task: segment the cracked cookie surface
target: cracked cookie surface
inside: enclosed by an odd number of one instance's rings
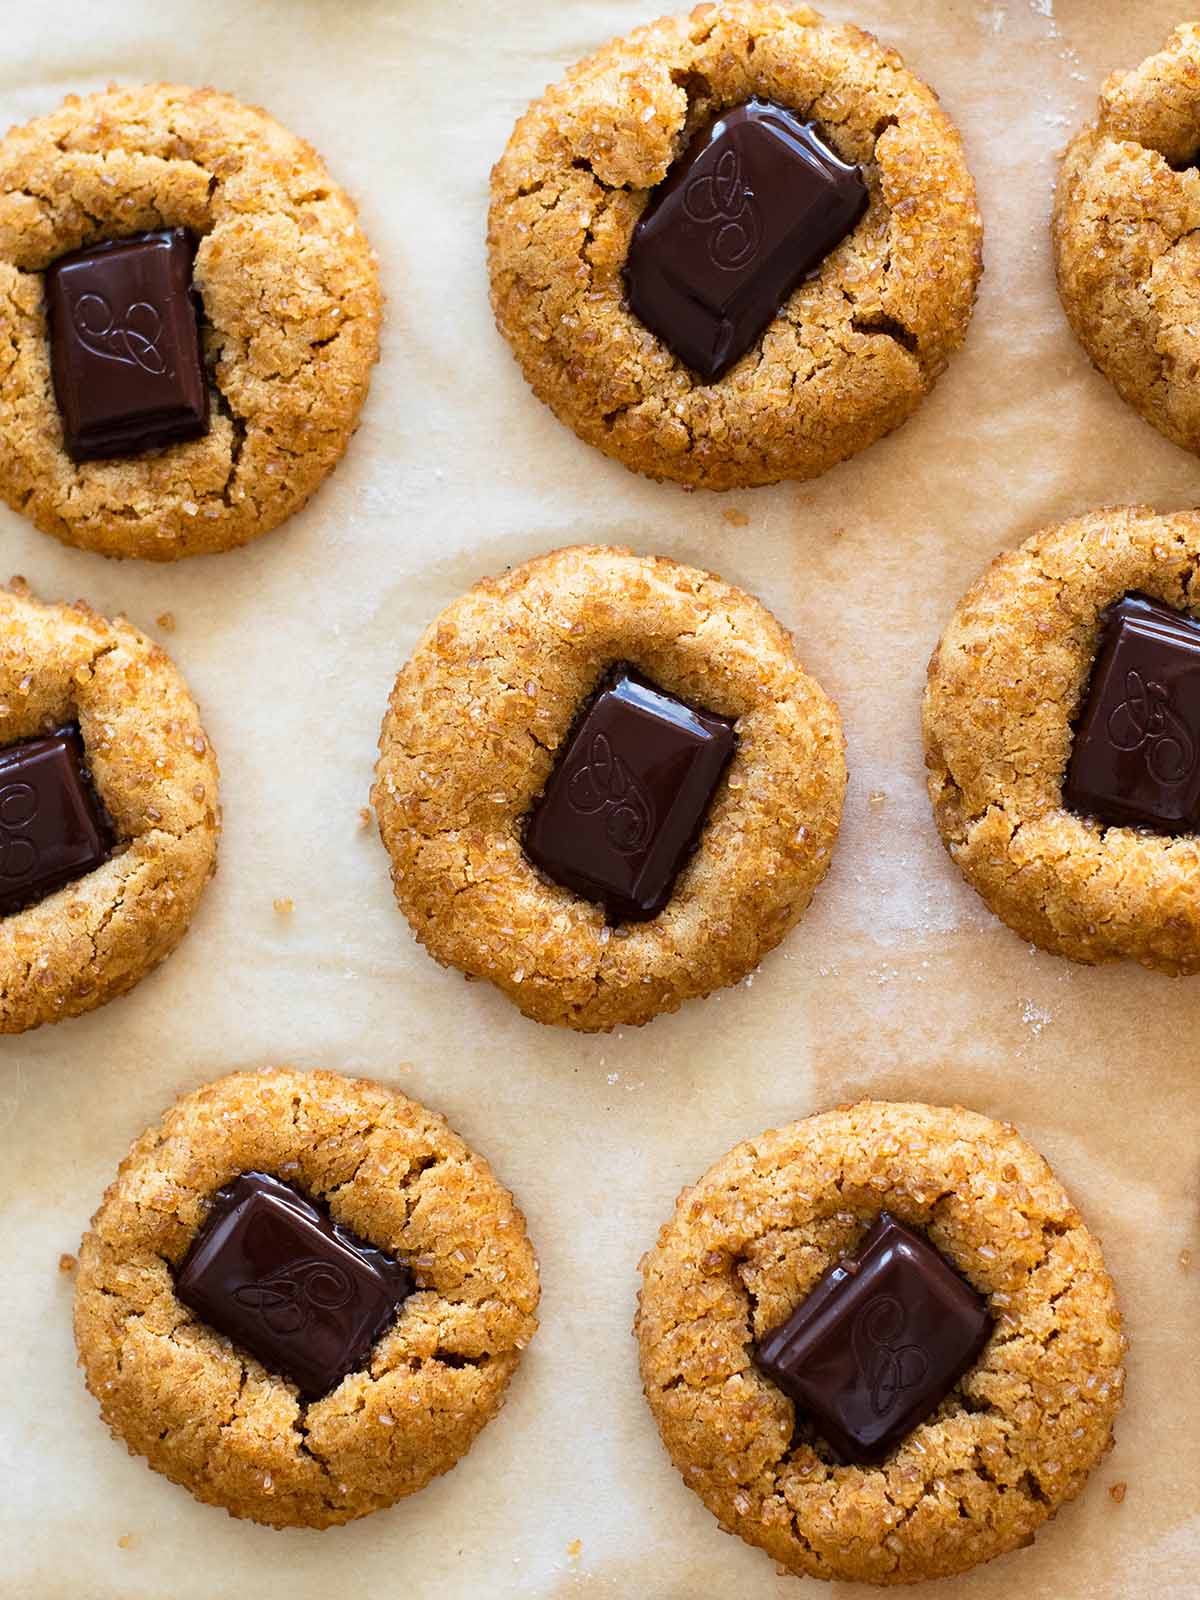
[[[1101,612],[1128,592],[1139,591],[1195,616],[1200,614],[1200,515],[1190,512],[1161,516],[1146,508],[1112,508],[1091,513],[1041,532],[997,560],[961,601],[930,662],[923,717],[928,786],[939,832],[952,858],[992,911],[1024,938],[1057,954],[1089,964],[1128,958],[1169,975],[1200,971],[1200,834],[1165,835],[1133,827],[1112,827],[1064,808],[1062,785],[1100,636]]]
[[[493,173],[488,240],[493,310],[533,391],[581,438],[647,476],[718,490],[816,476],[895,428],[915,410],[964,338],[981,269],[981,225],[959,135],[931,90],[908,71],[898,55],[855,27],[826,22],[809,8],[736,0],[642,27],[576,66],[523,115]],[[859,225],[790,296],[757,344],[718,383],[703,383],[634,316],[625,303],[622,272],[632,234],[653,190],[707,119],[755,95],[815,121],[840,157],[861,164],[871,199]]]
[[[219,821],[217,762],[187,686],[166,653],[123,618],[107,621],[79,602],[72,606],[39,604],[19,579],[0,591],[0,748],[78,722],[92,781],[114,828],[117,843],[103,864],[25,909],[0,918],[0,1033],[14,1033],[84,1013],[126,992],[172,951],[186,932],[204,887],[215,868]]]
[[[521,1212],[489,1167],[436,1114],[386,1087],[329,1073],[283,1069],[226,1076],[181,1099],[131,1148],[81,1244],[75,1313],[76,1343],[89,1387],[115,1437],[202,1501],[270,1526],[328,1527],[386,1507],[452,1467],[499,1408],[520,1356],[536,1329],[537,1269]],[[319,1401],[304,1402],[293,1383],[268,1371],[198,1319],[176,1296],[173,1278],[218,1188],[249,1169],[267,1171],[326,1204],[336,1221],[409,1266],[418,1285],[360,1368]]]
[[[332,181],[316,152],[261,111],[212,90],[157,84],[68,98],[60,110],[9,132],[0,143],[0,495],[47,534],[104,555],[166,560],[229,549],[266,533],[303,505],[339,460],[356,425],[378,348],[380,300],[374,259],[348,198]],[[205,437],[137,457],[74,464],[66,452],[52,383],[43,286],[44,268],[68,251],[114,237],[179,225],[200,236],[193,277],[203,303],[202,342],[212,403],[211,429]]]
[[[494,983],[529,1017],[586,1031],[638,1024],[745,977],[798,921],[829,866],[845,788],[844,740],[836,707],[798,663],[788,634],[757,600],[708,573],[616,548],[570,547],[532,560],[495,579],[485,579],[435,619],[397,679],[382,729],[373,804],[391,861],[395,894],[417,937],[438,961]],[[521,824],[546,784],[580,706],[616,661],[632,663],[669,695],[737,723],[738,747],[712,801],[698,847],[678,876],[666,908],[650,921],[609,927],[603,908],[542,877],[523,853]]]
[[[960,1108],[864,1101],[809,1118],[740,1144],[680,1197],[675,1214],[646,1258],[636,1326],[645,1394],[673,1461],[721,1524],[799,1575],[890,1585],[959,1573],[1030,1541],[1039,1525],[1076,1494],[1109,1446],[1123,1391],[1123,1339],[1115,1293],[1097,1244],[1044,1160],[1011,1127]],[[987,1299],[996,1327],[979,1360],[932,1415],[878,1467],[841,1466],[786,1396],[753,1365],[752,1347],[785,1319],[841,1254],[851,1251],[883,1209],[918,1231]]]
[[[1133,70],[1114,72],[1101,90],[1097,121],[1082,130],[1067,149],[1060,172],[1053,223],[1053,239],[1059,292],[1070,325],[1097,368],[1112,382],[1125,401],[1177,445],[1200,454],[1200,395],[1195,376],[1200,357],[1200,174],[1194,163],[1200,144],[1200,23],[1181,23],[1161,51]]]

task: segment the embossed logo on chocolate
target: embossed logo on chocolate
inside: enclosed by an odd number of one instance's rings
[[[691,220],[709,229],[706,238],[709,257],[715,266],[726,271],[740,271],[756,257],[762,240],[762,226],[759,210],[752,191],[745,184],[740,154],[733,146],[722,152],[712,172],[697,174],[687,183],[683,196],[683,210]]]
[[[105,296],[90,292],[79,297],[73,304],[72,317],[75,334],[84,348],[99,358],[137,367],[151,376],[170,376],[172,370],[160,346],[164,326],[162,315],[155,306],[145,301],[132,303],[119,318]]]
[[[607,736],[597,731],[589,741],[585,760],[577,766],[568,779],[566,793],[571,807],[582,815],[591,815],[606,810],[605,836],[612,848],[623,854],[633,854],[646,848],[654,832],[654,810],[649,798],[622,760],[615,753]]]
[[[257,1311],[265,1327],[278,1336],[294,1336],[303,1332],[317,1313],[339,1309],[349,1304],[354,1297],[354,1287],[349,1275],[340,1264],[313,1257],[301,1260],[268,1274],[256,1282],[240,1285],[233,1290],[233,1297],[241,1306]]]
[[[0,876],[12,879],[23,879],[35,872],[41,856],[34,842],[21,834],[19,830],[30,826],[36,818],[38,807],[36,790],[30,785],[25,783],[13,783],[0,788]]]
[[[903,1393],[921,1383],[927,1376],[930,1364],[928,1355],[919,1345],[898,1343],[905,1330],[906,1316],[902,1303],[894,1296],[882,1295],[871,1300],[862,1308],[853,1325],[852,1342],[856,1360],[867,1386],[872,1410],[879,1419],[886,1416]]]
[[[1195,770],[1197,754],[1196,744],[1186,724],[1172,706],[1168,689],[1161,683],[1144,680],[1135,669],[1125,674],[1125,699],[1114,708],[1107,720],[1108,738],[1113,747],[1126,754],[1144,748],[1147,770],[1158,783],[1169,787],[1184,782]]]

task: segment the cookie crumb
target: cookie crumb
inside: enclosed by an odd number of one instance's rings
[[[749,517],[741,510],[734,508],[727,508],[722,513],[723,520],[731,526],[741,528],[749,525]]]
[[[1187,1248],[1181,1250],[1178,1259],[1178,1263],[1181,1268],[1186,1271],[1190,1268],[1192,1261],[1192,1251]]]
[[[276,913],[281,916],[290,916],[294,910],[294,900],[289,897],[282,897],[273,899],[273,908]]]
[[[1111,1499],[1118,1504],[1122,1503],[1126,1497],[1127,1485],[1125,1481],[1119,1481],[1112,1484],[1109,1489],[1109,1494]]]
[[[176,628],[176,620],[174,614],[168,610],[159,615],[156,619],[157,626],[165,632],[174,632]]]
[[[62,1253],[59,1258],[58,1269],[61,1273],[67,1274],[75,1271],[78,1265],[78,1260],[73,1254],[67,1253]]]
[[[370,807],[364,806],[359,809],[359,825],[360,829],[366,829],[370,827],[372,822],[372,813]]]
[[[876,813],[881,812],[885,805],[887,797],[885,791],[879,790],[875,790],[870,793],[868,797],[868,804],[871,811]]]
[[[581,1554],[582,1550],[582,1539],[576,1538],[568,1543],[567,1548],[567,1555],[572,1560],[577,1560]]]
[[[117,1541],[118,1548],[126,1550],[133,1548],[136,1542],[136,1536],[131,1533],[126,1533],[119,1537]]]

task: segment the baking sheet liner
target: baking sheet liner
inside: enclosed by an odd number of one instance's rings
[[[725,1536],[669,1464],[640,1396],[631,1328],[640,1258],[682,1187],[743,1136],[859,1094],[955,1101],[1015,1122],[1045,1154],[1102,1239],[1128,1315],[1130,1392],[1115,1451],[1034,1547],[930,1591],[957,1600],[1125,1600],[1195,1594],[1200,1538],[1200,1397],[1195,1358],[1200,1271],[1180,1264],[1197,1242],[1200,985],[1123,969],[1088,971],[1034,952],[990,917],[942,854],[924,796],[917,709],[927,656],[960,593],[994,554],[1051,520],[1103,503],[1144,500],[1170,510],[1200,499],[1200,467],[1125,408],[1070,338],[1053,290],[1047,227],[1055,159],[1109,70],[1155,51],[1181,14],[1165,0],[875,0],[824,6],[897,45],[961,125],[985,212],[987,272],[969,342],[930,401],[902,431],[818,482],[716,497],[643,482],[576,441],[531,397],[489,319],[483,245],[488,170],[524,104],[584,53],[648,17],[655,0],[204,0],[32,6],[0,4],[0,124],[17,123],[110,80],[209,82],[262,105],[315,144],[358,201],[390,295],[383,359],[351,454],[313,504],[284,529],[243,552],[158,568],[67,551],[0,510],[1,563],[47,597],[86,597],[102,611],[124,610],[168,646],[191,681],[221,760],[226,824],[220,869],[184,946],[132,996],[84,1019],[0,1043],[0,1595],[41,1600],[241,1600],[488,1596],[819,1596],[821,1586],[777,1577],[767,1557]],[[741,986],[639,1030],[586,1039],[528,1023],[499,995],[432,964],[393,906],[381,844],[360,822],[390,680],[428,619],[480,575],[574,540],[618,541],[708,567],[760,595],[795,632],[802,657],[842,706],[852,778],[834,868],[803,925]],[[517,1192],[543,1263],[543,1324],[501,1414],[456,1471],[399,1507],[338,1531],[275,1533],[200,1506],[110,1440],[73,1364],[70,1276],[59,1271],[130,1141],[175,1095],[227,1070],[282,1061],[373,1074],[442,1110]]]

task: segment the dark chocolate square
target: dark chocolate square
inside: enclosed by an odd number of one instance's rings
[[[53,379],[68,453],[77,461],[134,454],[203,435],[209,426],[209,394],[200,348],[196,298],[191,287],[195,242],[187,230],[176,228],[103,243],[62,257],[51,265],[45,275]]]
[[[849,234],[867,206],[868,192],[859,168],[845,163],[823,142],[817,129],[780,106],[755,100],[722,113],[697,135],[654,192],[632,238],[625,269],[628,304],[641,321],[706,382],[715,381],[755,344],[795,287]]]
[[[525,852],[553,880],[604,906],[613,921],[649,919],[665,907],[679,871],[697,843],[716,787],[737,743],[732,720],[688,708],[623,665],[615,667],[578,722],[525,829]]]
[[[1115,826],[1139,825],[1167,832],[1200,831],[1200,623],[1160,602],[1131,593],[1107,610],[1081,720],[1077,727],[1063,792],[1064,803],[1071,809]]]
[[[801,1408],[843,1461],[865,1465],[880,1461],[937,1407],[980,1354],[993,1326],[985,1303],[930,1245],[885,1211],[866,1234],[856,1254],[828,1270],[788,1320],[763,1340],[754,1355],[759,1368]]]
[[[267,1369],[293,1380],[306,1399],[319,1399],[361,1366],[415,1285],[407,1268],[335,1223],[321,1209],[289,1185],[265,1173],[245,1173],[217,1193],[208,1216],[176,1275],[176,1295],[208,1324],[258,1359]]]
[[[0,916],[27,907],[100,865],[107,858],[112,842],[108,820],[87,775],[83,744],[78,729],[70,726],[48,737],[32,739],[0,749]]]

